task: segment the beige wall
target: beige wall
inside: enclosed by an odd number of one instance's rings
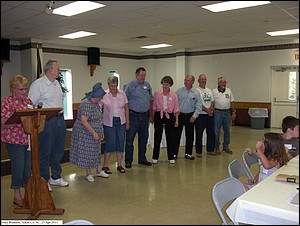
[[[154,92],[161,87],[160,80],[164,75],[169,75],[173,77],[175,82],[172,88],[174,91],[183,85],[183,79],[186,73],[194,74],[197,78],[200,73],[205,73],[208,77],[208,87],[212,88],[216,87],[218,77],[222,75],[226,77],[229,86],[232,90],[236,101],[245,102],[271,102],[271,66],[286,65],[298,65],[298,61],[294,60],[294,53],[297,49],[287,49],[283,50],[261,51],[254,52],[217,54],[218,55],[208,55],[154,59],[139,60],[107,57],[101,57],[101,66],[97,66],[93,77],[90,76],[90,69],[87,65],[87,55],[75,55],[51,53],[42,53],[43,64],[48,59],[54,58],[60,61],[60,68],[67,68],[72,70],[73,80],[73,102],[78,103],[84,95],[96,82],[101,81],[106,89],[107,88],[106,79],[110,70],[117,70],[121,76],[120,83],[121,87],[135,77],[135,69],[140,66],[146,67],[147,73],[147,79],[151,84]],[[4,64],[1,79],[1,100],[9,94],[8,84],[11,76],[20,73],[26,76],[34,78],[33,72],[30,71],[36,68],[29,65],[31,61],[22,58],[20,51],[11,51],[11,62]],[[197,81],[195,86],[198,86]]]

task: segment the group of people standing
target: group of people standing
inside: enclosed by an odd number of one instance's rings
[[[234,98],[230,89],[226,87],[226,81],[224,77],[218,78],[218,88],[212,92],[206,85],[206,77],[203,73],[199,77],[199,88],[194,90],[193,86],[195,81],[194,75],[186,75],[184,79],[184,86],[180,88],[175,92],[170,89],[174,82],[171,76],[164,76],[160,81],[162,88],[156,91],[153,96],[151,85],[145,80],[146,76],[146,72],[145,68],[141,67],[136,70],[136,78],[132,81],[126,84],[124,91],[128,100],[129,117],[126,119],[130,121],[126,134],[125,151],[125,168],[131,168],[133,160],[134,140],[136,134],[138,134],[138,164],[149,166],[158,163],[160,152],[160,147],[163,131],[165,129],[168,159],[171,164],[174,164],[178,155],[181,136],[184,128],[186,141],[185,146],[185,158],[191,160],[195,159],[193,154],[194,138],[194,132],[196,127],[196,156],[202,158],[202,138],[205,128],[207,132],[207,153],[214,156],[219,154],[220,136],[221,127],[223,126],[224,134],[223,150],[228,153],[233,153],[229,148],[230,138],[230,116],[235,117],[235,111],[233,107]],[[149,134],[149,123],[154,124],[154,144],[152,158],[152,162],[148,161],[146,157],[146,151]],[[215,104],[215,97],[217,100],[218,110],[220,113],[218,118],[214,118],[213,112]]]
[[[138,164],[148,166],[158,163],[163,130],[165,129],[169,164],[174,164],[178,156],[181,136],[184,127],[186,136],[185,153],[185,158],[193,161],[194,131],[196,131],[196,157],[201,158],[203,151],[202,137],[205,129],[207,136],[206,150],[208,155],[216,156],[221,153],[220,148],[220,133],[222,126],[224,131],[223,152],[232,153],[229,147],[230,141],[230,123],[235,117],[234,100],[232,92],[226,85],[226,79],[222,77],[218,78],[218,87],[212,90],[206,87],[207,77],[201,73],[198,78],[199,88],[193,88],[195,77],[187,74],[184,79],[184,85],[175,92],[170,89],[174,82],[171,76],[164,76],[161,81],[162,88],[156,91],[153,96],[151,84],[146,81],[146,69],[140,66],[135,73],[135,79],[124,86],[124,90],[118,88],[119,81],[117,77],[111,76],[107,78],[108,90],[104,90],[101,82],[96,83],[90,92],[86,93],[80,104],[72,130],[70,149],[70,162],[75,165],[86,170],[86,179],[90,182],[95,181],[91,169],[96,168],[96,176],[106,178],[113,173],[109,167],[109,160],[112,153],[116,151],[116,168],[119,173],[126,173],[122,165],[123,155],[125,151],[125,168],[131,168],[134,154],[134,140],[138,134]],[[25,186],[31,175],[31,161],[29,136],[25,132],[21,124],[5,125],[7,120],[18,109],[29,109],[36,108],[41,102],[43,108],[63,108],[64,91],[57,79],[60,72],[58,61],[54,59],[47,61],[44,67],[44,75],[32,83],[27,96],[28,84],[26,77],[19,75],[14,76],[10,81],[10,95],[2,100],[1,107],[1,139],[6,145],[11,160],[12,176],[11,187],[14,191],[13,204],[23,207],[23,199],[20,188]],[[66,126],[62,111],[45,122],[44,130],[38,135],[39,145],[40,175],[47,182],[49,191],[53,191],[50,185],[64,187],[70,184],[61,177],[62,170],[61,163],[64,153]],[[149,123],[154,124],[154,145],[152,157],[152,162],[147,160],[146,153],[149,134]],[[105,139],[105,149],[103,165],[100,167],[101,145]],[[291,127],[294,132],[295,119],[292,126],[288,125],[282,128],[290,133]],[[283,137],[290,140],[290,136]],[[294,147],[294,143],[289,146]],[[296,129],[299,129],[298,123]]]
[[[205,129],[207,134],[207,141],[206,150],[208,155],[215,156],[221,154],[219,147],[220,145],[220,132],[222,126],[224,132],[223,151],[232,154],[232,150],[229,149],[230,137],[230,127],[231,119],[234,120],[236,111],[233,107],[234,98],[230,89],[226,87],[226,81],[224,77],[218,78],[218,87],[212,90],[206,87],[207,78],[205,74],[200,74],[198,78],[199,87],[195,89],[193,87],[195,80],[194,75],[186,75],[184,79],[184,86],[180,88],[175,93],[169,89],[173,84],[173,79],[169,76],[163,77],[161,81],[162,89],[158,91],[154,94],[153,110],[154,114],[154,145],[152,161],[155,165],[158,161],[159,153],[159,149],[162,137],[162,133],[163,123],[165,127],[168,157],[171,164],[174,164],[177,157],[183,128],[185,129],[185,158],[191,160],[196,158],[192,155],[194,143],[194,131],[196,131],[196,140],[195,144],[196,152],[196,157],[202,158],[203,146],[203,134]]]

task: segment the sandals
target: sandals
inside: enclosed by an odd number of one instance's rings
[[[117,169],[120,173],[125,173],[125,169],[121,166],[118,166]]]
[[[110,171],[109,167],[103,167],[102,170],[107,174],[112,174],[111,169]]]
[[[111,169],[110,171],[109,167],[103,167],[102,170],[107,174],[112,174]],[[121,166],[118,166],[117,169],[120,173],[125,173],[125,169]]]

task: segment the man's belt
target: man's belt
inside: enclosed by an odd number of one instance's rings
[[[221,111],[230,111],[230,109],[222,109],[214,108],[214,110]]]
[[[129,111],[130,111],[137,114],[143,114],[148,113],[148,111],[144,112],[139,112],[129,109]]]

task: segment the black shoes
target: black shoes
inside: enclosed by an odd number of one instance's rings
[[[152,166],[152,163],[147,161],[148,160],[146,160],[142,162],[139,162],[137,163],[143,165],[148,166]],[[130,163],[125,163],[125,168],[132,168],[132,164]]]
[[[189,154],[185,154],[185,159],[194,160],[196,158],[194,156]]]
[[[152,166],[152,163],[147,161],[148,160],[146,160],[142,162],[139,162],[137,163],[143,165],[148,166]]]
[[[131,168],[132,166],[132,164],[130,163],[125,163],[125,168]]]

